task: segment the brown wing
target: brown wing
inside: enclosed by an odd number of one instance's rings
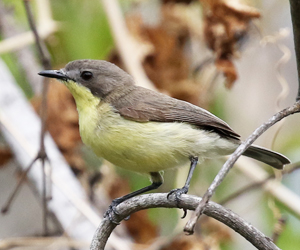
[[[184,122],[192,124],[200,128],[214,131],[223,136],[238,139],[239,135],[232,130],[227,123],[203,109],[197,106],[191,104],[168,96],[163,94],[140,87],[134,86],[127,94],[116,98],[108,97],[109,101],[119,114],[125,118],[128,119],[140,122],[154,121],[159,122]]]

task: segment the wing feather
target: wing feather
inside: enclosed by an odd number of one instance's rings
[[[117,98],[108,97],[108,100],[118,113],[125,118],[139,122],[155,121],[158,122],[186,122],[202,129],[212,130],[223,136],[233,138],[239,140],[239,135],[232,130],[227,123],[205,110],[197,106],[191,104],[187,102],[176,99],[163,94],[140,87],[136,86],[124,95]]]

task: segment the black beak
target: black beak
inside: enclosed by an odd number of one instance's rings
[[[65,81],[70,80],[70,78],[64,73],[60,70],[45,70],[38,73],[38,74],[45,77],[54,78]]]

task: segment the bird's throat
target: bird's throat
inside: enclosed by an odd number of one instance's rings
[[[79,114],[87,109],[97,106],[100,102],[101,101],[99,97],[94,96],[89,89],[83,86],[76,83],[77,82],[72,81],[68,80],[70,81],[64,82],[64,83],[70,91],[74,98],[76,103],[77,109],[79,113]]]

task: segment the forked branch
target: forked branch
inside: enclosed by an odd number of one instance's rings
[[[278,250],[279,248],[273,243],[271,239],[266,236],[231,210],[227,209],[216,203],[212,202],[208,202],[203,213],[223,223],[237,232],[254,245],[257,249],[266,250]],[[117,207],[118,216],[115,217],[114,220],[120,221],[129,216],[133,213],[145,209],[160,207],[169,208],[178,208],[177,203],[174,198],[167,198],[167,194],[163,193],[156,193],[152,194],[147,194],[135,197],[125,201]],[[106,242],[111,233],[117,225],[112,222],[108,219],[104,219],[98,228],[94,235],[90,250],[103,250],[106,244]],[[198,197],[190,195],[182,195],[179,207],[185,209],[194,210],[202,199]]]

